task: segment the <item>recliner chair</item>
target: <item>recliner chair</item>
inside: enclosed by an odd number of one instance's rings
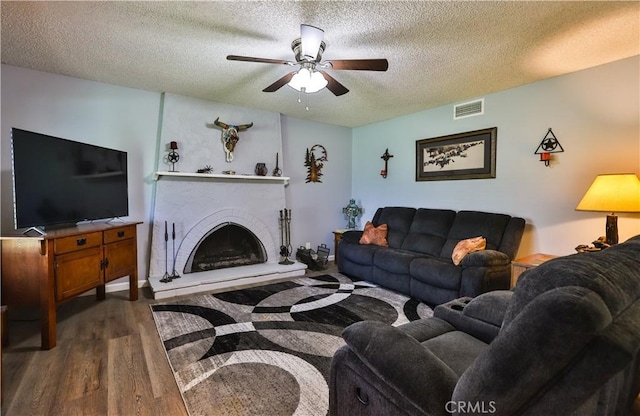
[[[598,253],[583,253],[557,258],[523,273],[514,291],[493,291],[474,298],[461,298],[436,307],[433,318],[417,320],[396,328],[382,323],[370,321],[359,322],[346,328],[342,334],[347,344],[337,351],[332,362],[330,381],[330,415],[445,415],[454,414],[529,415],[627,415],[640,389],[640,235]]]

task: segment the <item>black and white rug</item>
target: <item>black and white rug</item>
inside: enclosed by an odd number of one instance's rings
[[[199,296],[151,306],[155,322],[186,406],[191,415],[326,415],[328,411],[328,380],[331,360],[335,351],[344,344],[341,333],[348,325],[363,320],[377,320],[396,326],[419,318],[432,316],[432,309],[416,300],[363,281],[355,281],[338,273],[328,275],[299,278],[291,281],[235,291]]]

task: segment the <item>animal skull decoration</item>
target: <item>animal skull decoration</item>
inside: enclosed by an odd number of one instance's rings
[[[221,128],[222,130],[222,142],[224,150],[226,154],[226,162],[231,162],[233,159],[233,152],[238,141],[239,141],[239,137],[238,133],[247,129],[253,126],[253,122],[248,124],[238,125],[231,125],[221,122],[218,117],[213,124]]]

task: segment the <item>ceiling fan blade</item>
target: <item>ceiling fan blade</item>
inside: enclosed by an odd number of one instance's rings
[[[322,29],[312,26],[304,24],[301,24],[300,33],[301,31],[301,45],[302,55],[312,60],[316,59],[324,36],[324,32]]]
[[[284,60],[274,59],[262,58],[252,57],[233,55],[228,55],[227,60],[235,61],[252,62],[259,63],[278,64],[293,65],[294,63]]]
[[[388,68],[388,63],[387,59],[356,59],[352,60],[335,60],[325,61],[331,64],[332,69],[339,70],[359,70],[382,71],[386,71]]]
[[[296,73],[296,71],[292,71],[279,79],[264,89],[263,88],[263,92],[274,92],[281,88],[283,86],[287,84]]]
[[[345,94],[349,92],[347,88],[332,77],[324,71],[318,71],[324,76],[328,83],[326,87],[328,89],[336,96],[340,96]]]

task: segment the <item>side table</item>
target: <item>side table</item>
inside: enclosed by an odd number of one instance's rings
[[[531,255],[520,258],[512,261],[511,266],[511,274],[510,287],[514,288],[520,275],[526,270],[534,268],[543,263],[559,256],[547,254],[540,253],[536,253]]]
[[[339,243],[341,240],[343,235],[346,231],[350,231],[350,229],[338,229],[333,231],[334,237],[334,263],[337,264],[338,262],[338,247]]]

